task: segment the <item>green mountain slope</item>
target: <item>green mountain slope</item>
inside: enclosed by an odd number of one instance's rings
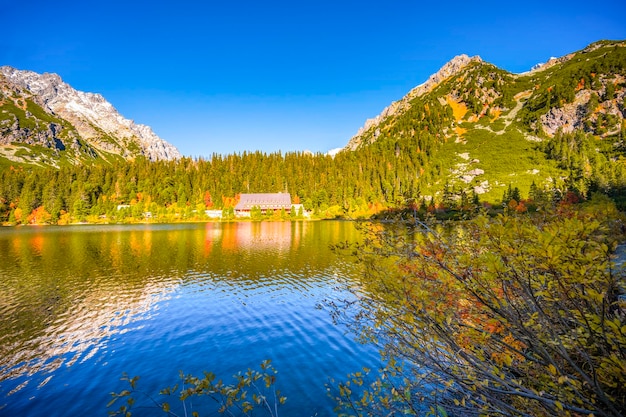
[[[418,96],[401,100],[400,110],[378,120],[353,138],[348,147],[358,153],[372,147],[391,162],[394,170],[402,172],[404,168],[393,162],[394,158],[410,165],[418,173],[414,179],[403,177],[420,196],[442,200],[445,187],[457,194],[476,192],[483,200],[496,201],[513,183],[526,197],[533,183],[540,188],[575,186],[583,193],[589,191],[590,181],[606,189],[623,183],[626,89],[626,42],[596,42],[581,51],[550,62],[531,72],[515,75],[477,59],[468,62],[452,74]],[[566,162],[555,149],[562,142],[589,142],[589,146],[570,147],[578,160]]]

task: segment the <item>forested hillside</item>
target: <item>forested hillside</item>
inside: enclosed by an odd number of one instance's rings
[[[351,216],[368,216],[385,209],[411,207],[424,211],[455,213],[474,211],[483,206],[502,207],[524,210],[567,196],[583,199],[595,192],[608,194],[624,207],[626,203],[626,46],[625,42],[597,42],[579,52],[549,62],[536,70],[520,75],[512,74],[480,60],[471,60],[424,91],[405,97],[398,109],[362,131],[353,146],[332,157],[320,154],[254,152],[198,159],[182,158],[177,160],[152,162],[142,158],[129,162],[120,160],[107,162],[46,168],[4,160],[0,174],[0,221],[7,223],[44,223],[141,219],[149,211],[155,220],[202,219],[205,208],[226,209],[235,206],[239,193],[288,192],[320,217]],[[118,210],[118,205],[130,205],[126,209]]]

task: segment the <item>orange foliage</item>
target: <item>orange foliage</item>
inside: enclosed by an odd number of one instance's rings
[[[385,208],[383,204],[381,202],[377,201],[376,202],[370,203],[368,205],[368,209],[371,214],[379,213],[380,212]]]
[[[238,194],[237,193],[234,197],[230,197],[222,196],[222,200],[224,208],[228,208],[235,207],[238,203],[240,199],[240,195]]]
[[[51,214],[47,212],[43,206],[40,206],[35,209],[28,215],[26,219],[28,224],[41,224],[48,223],[51,219]]]
[[[527,345],[521,341],[514,338],[510,332],[507,336],[503,339],[505,343],[514,348],[521,351],[527,347]],[[521,355],[517,354],[519,361],[525,358]]]
[[[578,84],[577,83],[576,91],[578,91],[584,88],[585,81],[584,78],[581,78]]]
[[[508,209],[511,210],[516,210],[517,206],[518,206],[518,202],[516,200],[512,199],[511,199],[507,205]]]
[[[455,100],[450,96],[446,96],[446,102],[452,109],[454,117],[457,122],[462,120],[468,110],[467,111],[467,106],[462,102],[458,102]]]
[[[504,327],[500,321],[496,320],[492,320],[487,322],[486,322],[484,326],[484,330],[492,334],[499,334],[503,332],[504,331]]]
[[[467,129],[463,128],[459,126],[455,126],[454,130],[457,135],[462,136],[467,132]]]

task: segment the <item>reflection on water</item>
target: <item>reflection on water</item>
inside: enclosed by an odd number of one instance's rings
[[[297,246],[306,227],[307,223],[302,222],[293,224],[285,222],[258,222],[252,223],[247,222],[243,223],[233,223],[225,224],[223,227],[219,224],[211,223],[207,224],[207,232],[206,236],[207,242],[211,242],[215,238],[221,244],[222,248],[229,250],[263,250],[261,249],[283,252],[292,248],[292,245]]]
[[[0,288],[0,414],[46,415],[104,414],[109,392],[123,388],[117,383],[122,371],[141,375],[156,389],[173,383],[179,369],[194,373],[208,369],[229,375],[271,357],[280,373],[282,389],[290,398],[284,415],[329,414],[332,406],[324,396],[324,383],[331,377],[341,377],[375,361],[375,352],[354,342],[341,330],[332,325],[328,313],[314,308],[324,298],[345,296],[334,289],[335,276],[350,274],[351,267],[328,249],[330,244],[358,238],[353,225],[343,222],[207,223],[203,224],[16,228],[0,229],[0,278],[3,284]]]

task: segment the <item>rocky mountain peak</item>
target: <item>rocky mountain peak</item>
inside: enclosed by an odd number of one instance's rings
[[[378,126],[387,118],[405,110],[410,106],[409,101],[430,91],[445,80],[457,74],[471,63],[484,61],[478,56],[471,57],[465,54],[462,54],[455,57],[445,64],[435,73],[430,76],[428,80],[409,91],[402,99],[392,103],[387,107],[376,117],[366,120],[364,126],[359,129],[355,136],[352,137],[344,149],[350,150],[354,150],[360,145],[363,134],[369,130]]]
[[[416,87],[409,92],[406,96],[410,99],[417,97],[431,90],[445,80],[457,74],[471,63],[478,62],[483,62],[479,56],[470,57],[464,53],[460,55],[456,56],[439,69],[436,73],[432,74],[426,82]]]
[[[29,94],[29,98],[48,113],[69,122],[76,130],[80,138],[97,150],[121,155],[127,158],[133,157],[135,153],[128,148],[138,148],[140,154],[151,160],[169,160],[179,158],[180,154],[176,148],[156,135],[150,127],[136,123],[131,120],[124,118],[101,94],[78,91],[63,81],[59,75],[49,73],[39,74],[32,71],[20,70],[4,65],[0,70],[0,74],[8,83]]]

